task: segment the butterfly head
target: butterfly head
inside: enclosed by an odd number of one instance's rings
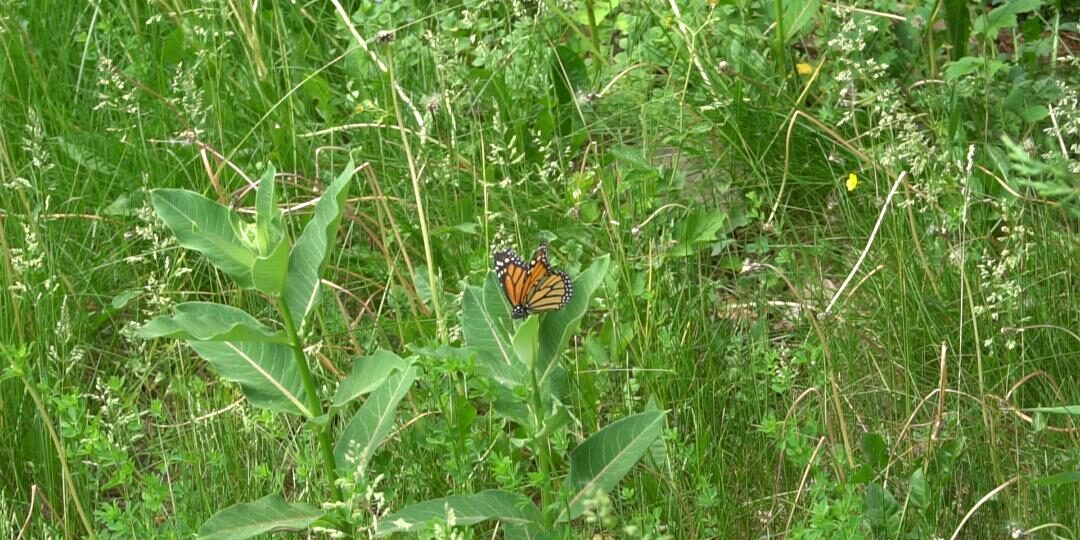
[[[511,312],[511,319],[522,319],[527,318],[530,313],[528,306],[524,304],[514,305]]]

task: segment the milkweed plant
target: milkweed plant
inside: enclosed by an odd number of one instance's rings
[[[355,360],[349,374],[323,395],[307,354],[305,336],[318,337],[310,322],[320,300],[320,279],[335,241],[356,167],[351,160],[341,174],[323,191],[299,237],[291,240],[276,201],[273,167],[261,176],[256,190],[254,223],[244,220],[235,210],[187,189],[158,189],[151,192],[154,210],[184,248],[198,252],[242,289],[258,291],[276,310],[276,321],[268,323],[237,307],[211,302],[186,302],[175,305],[171,314],[158,316],[141,327],[139,337],[179,339],[210,364],[220,378],[238,384],[251,406],[303,418],[317,435],[317,455],[326,483],[323,503],[318,506],[272,494],[220,510],[200,527],[199,538],[216,540],[248,538],[272,531],[312,531],[342,538],[357,534],[373,538],[428,530],[441,525],[464,526],[498,520],[507,539],[557,538],[569,533],[569,522],[587,513],[593,501],[603,497],[647,455],[655,467],[667,454],[661,450],[664,412],[653,407],[618,420],[586,438],[565,456],[553,456],[552,435],[570,431],[574,416],[568,407],[569,373],[558,360],[585,313],[590,300],[608,273],[609,257],[601,257],[575,279],[575,296],[563,309],[516,324],[492,273],[481,287],[467,286],[462,299],[462,348],[440,350],[471,355],[497,391],[492,413],[523,430],[539,479],[534,492],[518,493],[493,489],[470,494],[455,494],[408,505],[386,516],[366,515],[373,506],[354,499],[365,496],[356,485],[376,485],[380,476],[367,469],[394,427],[397,407],[419,375],[415,356],[404,358],[385,349]]]

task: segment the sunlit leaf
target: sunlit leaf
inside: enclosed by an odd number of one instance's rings
[[[328,258],[330,247],[334,243],[348,193],[351,179],[354,172],[354,165],[351,160],[344,170],[322,195],[315,207],[314,214],[295,243],[290,254],[284,294],[284,299],[291,313],[293,324],[299,328],[307,315],[318,304],[320,275]]]
[[[242,240],[239,232],[245,227],[238,214],[233,210],[192,191],[177,189],[157,189],[152,192],[152,202],[157,214],[174,234],[181,246],[201,253],[216,267],[228,275],[242,288],[252,288],[250,269],[256,254]]]
[[[237,540],[249,538],[265,533],[289,531],[301,531],[311,526],[325,514],[322,510],[305,503],[289,503],[279,495],[270,495],[253,502],[236,504],[218,512],[201,526],[198,533],[199,540]]]
[[[307,406],[302,380],[295,362],[292,348],[281,344],[265,342],[211,342],[189,341],[190,347],[211,364],[223,379],[238,383],[253,406],[275,411],[302,415],[306,417],[314,416]]]
[[[623,418],[607,426],[591,436],[570,452],[570,470],[566,484],[570,491],[570,496],[558,518],[560,522],[576,518],[585,511],[585,501],[600,493],[606,493],[616,486],[650,448],[653,442],[662,432],[664,411],[648,411]]]
[[[391,352],[383,350],[378,350],[371,355],[357,358],[354,361],[352,369],[347,377],[339,383],[332,406],[336,408],[342,407],[353,400],[378,388],[389,375],[396,371],[403,371],[411,365],[410,361],[406,360]]]
[[[416,377],[417,367],[410,367],[405,370],[394,373],[387,377],[381,386],[369,395],[364,404],[353,417],[341,435],[334,450],[335,460],[339,469],[344,470],[363,469],[390,432],[395,422],[397,405],[407,393]]]

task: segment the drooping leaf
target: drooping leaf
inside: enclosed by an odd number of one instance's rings
[[[150,321],[137,331],[137,336],[146,339],[168,337],[185,340],[206,341],[264,341],[285,344],[289,343],[288,337],[280,330],[272,330],[244,311],[231,306],[207,302],[187,302],[175,305],[173,316],[159,316]]]
[[[928,507],[929,489],[925,474],[922,468],[918,468],[912,474],[909,483],[909,500],[912,506],[920,510],[924,510]]]
[[[389,375],[396,371],[403,371],[411,365],[410,361],[406,360],[391,352],[379,349],[371,355],[357,358],[354,361],[352,369],[347,377],[339,383],[332,407],[337,408],[344,406],[353,400],[378,388]]]
[[[364,404],[353,417],[341,435],[334,449],[335,460],[339,470],[363,469],[390,431],[394,424],[398,403],[407,393],[416,377],[417,367],[410,367],[405,370],[394,373],[388,376],[380,387],[370,394]]]
[[[270,532],[301,531],[311,526],[325,514],[322,510],[305,503],[288,503],[282,496],[274,494],[249,503],[238,503],[218,512],[200,527],[198,534],[199,540],[239,540]]]
[[[888,452],[886,443],[884,439],[881,435],[874,433],[864,433],[861,438],[860,443],[861,448],[865,461],[872,466],[878,468],[884,467],[888,462]]]
[[[518,362],[527,370],[532,368],[537,352],[537,346],[539,326],[537,317],[529,317],[517,330],[512,339],[513,349]]]
[[[256,254],[240,237],[245,224],[234,210],[192,191],[177,189],[157,189],[152,192],[152,203],[157,214],[175,235],[180,245],[203,254],[209,262],[228,275],[243,288],[252,288],[250,269]]]
[[[354,172],[354,165],[351,160],[344,170],[322,195],[315,207],[314,214],[295,243],[290,254],[288,271],[284,293],[284,299],[291,313],[294,325],[299,328],[307,315],[318,304],[320,275],[328,258],[330,248],[335,239],[348,194],[351,179]]]
[[[1057,485],[1075,483],[1080,482],[1080,470],[1076,470],[1072,471],[1067,471],[1044,477],[1036,479],[1031,482],[1034,485]]]
[[[1050,414],[1080,415],[1080,405],[1063,405],[1065,406],[1041,407],[1025,408],[1024,411],[1031,412],[1038,412]]]
[[[606,493],[616,486],[650,448],[654,440],[662,434],[664,411],[647,411],[623,418],[603,428],[570,452],[570,472],[566,483],[570,496],[558,518],[559,523],[579,517],[585,511],[585,502],[599,492]]]
[[[688,213],[676,226],[674,234],[677,243],[667,252],[667,257],[684,257],[689,256],[697,252],[701,246],[709,244],[717,240],[717,235],[723,231],[727,218],[726,212],[722,210],[695,208]]]
[[[254,406],[275,411],[301,415],[309,418],[314,415],[308,408],[302,380],[295,362],[291,347],[275,343],[246,341],[240,342],[212,342],[188,341],[189,345],[203,358],[209,362],[223,379],[239,383],[245,395]]]
[[[252,280],[256,289],[271,296],[278,297],[283,293],[288,271],[290,248],[288,238],[282,234],[277,238],[276,243],[268,255],[256,257],[251,269]]]
[[[431,522],[438,520],[445,521],[449,511],[453,511],[456,525],[465,526],[492,520],[497,520],[508,526],[516,526],[527,527],[531,530],[541,526],[543,518],[538,508],[524,495],[497,490],[487,490],[476,494],[466,495],[455,495],[426,501],[408,506],[380,520],[376,537],[382,537],[399,532],[415,532],[424,530]]]

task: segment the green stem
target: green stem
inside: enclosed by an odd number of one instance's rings
[[[776,23],[776,29],[775,52],[777,59],[778,73],[784,78],[787,68],[785,54],[785,41],[783,19],[783,0],[774,0],[774,8]]]
[[[532,404],[534,423],[534,440],[536,447],[538,464],[543,477],[543,484],[541,488],[542,511],[547,525],[552,526],[551,503],[551,452],[547,437],[544,433],[543,413],[544,409],[541,391],[536,372],[536,358],[538,354],[538,341],[534,340],[533,345],[533,360],[529,368],[531,389],[530,395]]]
[[[291,311],[285,301],[277,302],[288,335],[291,343],[294,359],[298,367],[312,413],[316,417],[323,417],[324,411],[306,357],[303,351],[303,344],[294,325]],[[332,493],[337,501],[344,502],[344,496],[337,482],[336,462],[334,456],[332,443],[330,437],[330,424],[328,421],[324,426],[318,429],[317,436],[322,455],[323,466],[330,483]]]

